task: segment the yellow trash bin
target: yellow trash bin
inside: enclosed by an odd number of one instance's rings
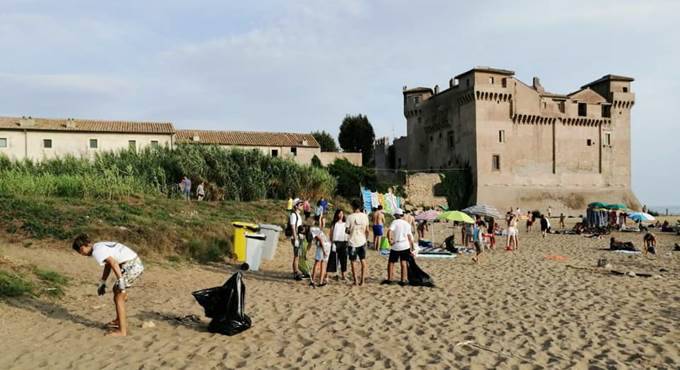
[[[259,225],[245,222],[231,222],[234,227],[233,242],[234,253],[236,256],[237,261],[242,262],[246,261],[246,238],[245,236],[246,232],[253,232],[259,230]]]

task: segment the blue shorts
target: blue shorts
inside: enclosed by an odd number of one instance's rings
[[[374,224],[376,225],[373,225],[373,232],[374,236],[383,236],[383,225],[378,224]]]

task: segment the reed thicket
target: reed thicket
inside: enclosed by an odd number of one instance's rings
[[[99,153],[93,160],[69,157],[39,161],[12,161],[0,155],[0,194],[13,195],[50,196],[107,199],[117,199],[125,196],[147,194],[172,196],[182,176],[188,176],[193,182],[193,189],[201,181],[205,181],[216,198],[248,201],[266,199],[284,199],[290,196],[308,196],[313,198],[332,195],[337,182],[325,169],[300,165],[292,161],[267,156],[256,150],[229,150],[214,146],[202,145],[180,145],[175,148],[148,148],[138,151],[131,150]]]

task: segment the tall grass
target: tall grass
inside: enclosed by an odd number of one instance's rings
[[[182,176],[190,177],[195,185],[204,180],[224,194],[224,199],[249,201],[268,198],[281,199],[296,195],[314,197],[332,195],[337,182],[326,170],[297,164],[292,161],[269,157],[256,150],[229,150],[214,146],[190,145],[180,145],[174,149],[164,148],[149,148],[139,151],[104,152],[96,156],[95,160],[67,157],[36,162],[30,161],[12,161],[0,156],[0,194],[53,196],[104,199],[114,199],[135,194],[171,195]]]

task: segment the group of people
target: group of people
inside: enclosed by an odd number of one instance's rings
[[[182,198],[186,200],[186,201],[190,201],[191,199],[192,182],[187,176],[183,176],[178,185]],[[205,184],[202,180],[196,188],[196,199],[201,202],[205,197],[206,193],[205,192]]]
[[[373,245],[379,249],[382,237],[386,237],[390,245],[386,279],[383,284],[393,284],[394,266],[398,261],[402,267],[399,283],[403,285],[407,283],[408,262],[415,250],[415,243],[413,233],[413,225],[415,221],[405,215],[404,211],[397,209],[394,214],[395,219],[384,234],[385,217],[380,208],[372,215],[372,226],[368,215],[363,211],[362,202],[356,199],[351,202],[352,212],[346,215],[342,209],[336,209],[327,232],[324,226],[324,210],[320,209],[313,219],[305,210],[305,200],[295,199],[290,202],[291,208],[285,235],[290,238],[293,251],[292,271],[295,281],[310,277],[310,286],[322,287],[328,284],[328,273],[329,261],[339,280],[347,281],[348,261],[354,286],[363,286],[366,282],[368,271],[366,256],[370,238],[371,226],[374,234]],[[316,247],[314,255],[314,265],[310,275],[305,270],[307,253],[310,246]],[[321,200],[316,207],[323,207]]]

